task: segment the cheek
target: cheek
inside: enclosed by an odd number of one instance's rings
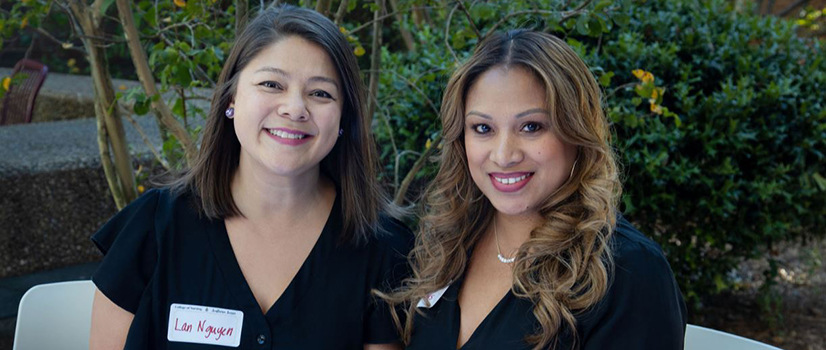
[[[339,128],[341,124],[342,110],[338,106],[333,105],[329,106],[322,106],[312,112],[316,117],[317,115],[316,122],[319,128],[328,131],[332,130],[337,133]]]
[[[479,145],[474,145],[472,142],[468,143],[466,141],[466,152],[467,166],[472,178],[478,182],[481,179],[485,177],[484,169],[483,169],[487,156],[485,150]]]

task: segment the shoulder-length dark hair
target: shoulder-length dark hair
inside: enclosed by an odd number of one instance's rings
[[[288,36],[298,36],[321,47],[330,57],[340,78],[343,95],[341,126],[344,131],[331,151],[321,162],[321,171],[334,181],[341,196],[343,221],[342,240],[358,242],[368,238],[370,232],[375,232],[379,211],[386,208],[388,203],[376,180],[376,151],[370,130],[365,130],[365,91],[355,56],[346,39],[332,21],[315,11],[288,5],[266,8],[251,21],[237,37],[216,85],[197,160],[184,175],[172,185],[175,189],[192,191],[197,197],[197,203],[204,215],[212,219],[233,217],[241,214],[232,197],[231,182],[239,164],[241,146],[235,134],[233,122],[224,115],[235,94],[240,73],[252,59],[267,47]]]

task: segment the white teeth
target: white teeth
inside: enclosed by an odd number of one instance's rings
[[[522,176],[513,178],[504,178],[494,177],[495,180],[500,183],[505,184],[507,185],[516,183],[526,179],[529,175],[528,176],[527,174]]]
[[[281,138],[290,139],[302,139],[307,135],[299,134],[294,134],[290,133],[280,130],[272,129],[268,129],[269,133],[273,135]]]

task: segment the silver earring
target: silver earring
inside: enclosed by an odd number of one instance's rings
[[[228,107],[225,112],[225,116],[230,119],[233,119],[234,117],[234,107]]]
[[[339,133],[338,132],[339,136],[342,136],[344,131],[343,132],[343,128],[340,128]]]

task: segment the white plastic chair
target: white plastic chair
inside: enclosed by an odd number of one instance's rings
[[[66,349],[64,350],[81,349],[86,350],[89,346],[89,336],[91,324],[91,315],[94,292],[96,288],[93,282],[86,280],[54,283],[37,285],[28,290],[22,298],[19,305],[13,346],[13,350]]]
[[[753,340],[739,336],[716,330],[699,326],[688,324],[686,330],[684,346],[684,350],[782,350],[782,349]]]

